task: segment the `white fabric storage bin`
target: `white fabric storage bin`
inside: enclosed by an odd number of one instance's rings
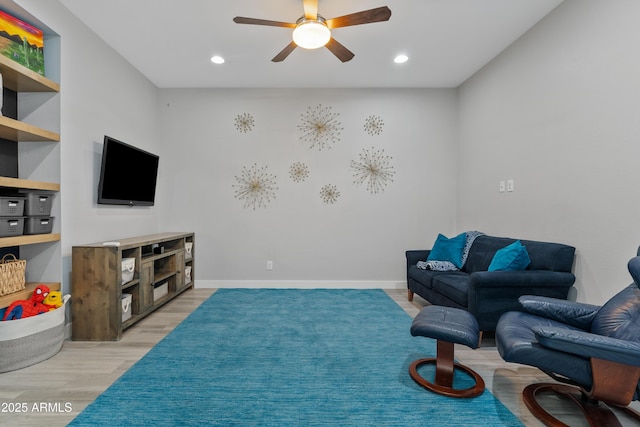
[[[189,259],[192,257],[193,242],[185,242],[185,248],[186,258]]]
[[[59,352],[62,347],[64,339],[65,314],[70,294],[63,297],[64,304],[60,307],[46,313],[21,319],[0,322],[0,373],[19,369],[36,364],[53,356]]]
[[[185,275],[186,283],[190,283],[191,281],[191,275],[192,267],[190,266],[186,266],[185,269]]]
[[[156,301],[160,299],[168,294],[168,282],[166,281],[156,285],[154,287],[154,301]]]
[[[135,258],[122,258],[122,284],[124,284],[132,280],[133,280],[135,267]]]
[[[131,310],[132,296],[131,294],[123,293],[122,296],[122,322],[124,322],[130,318],[132,314]]]

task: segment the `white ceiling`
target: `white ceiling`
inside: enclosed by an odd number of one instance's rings
[[[274,63],[270,60],[291,41],[291,30],[286,28],[236,24],[231,20],[237,16],[289,22],[294,22],[303,14],[302,0],[60,0],[66,7],[157,86],[163,88],[250,87],[276,88],[291,87],[430,87],[434,88],[457,87],[523,34],[563,1],[555,0],[319,0],[319,13],[327,19],[386,5],[392,10],[390,21],[334,29],[332,36],[356,55],[350,62],[342,63],[325,48],[309,51],[298,48],[282,63]],[[399,65],[392,61],[399,52],[408,55],[410,61]],[[219,55],[227,59],[223,65],[213,65],[209,59],[214,55]]]

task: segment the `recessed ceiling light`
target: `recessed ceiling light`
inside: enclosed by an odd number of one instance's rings
[[[399,64],[404,63],[408,61],[408,56],[407,56],[403,54],[399,54],[401,55],[397,55],[394,59],[394,62]]]
[[[221,57],[216,55],[211,58],[211,61],[215,64],[223,64],[225,62],[224,58]]]

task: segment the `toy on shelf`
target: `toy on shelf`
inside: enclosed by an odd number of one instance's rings
[[[38,285],[34,290],[30,300],[19,300],[12,303],[6,310],[2,321],[11,320],[15,320],[33,316],[47,312],[51,309],[46,306],[43,302],[50,293],[49,287],[45,285]]]
[[[43,299],[43,304],[49,308],[49,311],[53,310],[62,306],[64,302],[62,296],[62,292],[58,291],[50,291],[48,295]]]

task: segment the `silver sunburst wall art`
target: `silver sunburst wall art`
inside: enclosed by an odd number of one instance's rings
[[[380,135],[382,132],[384,124],[383,120],[378,116],[372,115],[365,118],[364,129],[369,135]]]
[[[307,111],[301,115],[301,123],[297,126],[302,133],[300,139],[310,144],[309,149],[317,148],[320,151],[331,148],[332,144],[340,141],[340,134],[343,129],[339,120],[338,121],[339,113],[332,112],[331,106],[323,107],[321,104],[315,107],[308,107]]]
[[[305,180],[309,175],[309,170],[306,164],[298,162],[295,163],[290,166],[290,172],[289,172],[291,179],[295,182],[301,182]]]
[[[354,184],[361,185],[366,182],[366,188],[372,194],[377,194],[383,191],[389,182],[393,182],[393,178],[395,174],[394,168],[391,164],[392,157],[385,155],[383,148],[379,150],[372,147],[371,150],[363,149],[359,156],[360,161],[351,161],[351,168],[353,172]]]
[[[320,192],[320,196],[325,204],[334,204],[340,196],[340,192],[337,190],[337,186],[330,184],[328,184],[323,186]]]
[[[254,124],[254,119],[252,115],[248,113],[244,113],[236,116],[235,121],[235,126],[238,131],[245,133],[252,131]]]
[[[267,166],[258,167],[256,163],[249,167],[243,167],[241,174],[235,177],[237,184],[232,185],[235,189],[235,198],[244,202],[243,207],[255,210],[258,208],[266,208],[269,203],[276,197],[277,185],[276,176],[268,172]]]

